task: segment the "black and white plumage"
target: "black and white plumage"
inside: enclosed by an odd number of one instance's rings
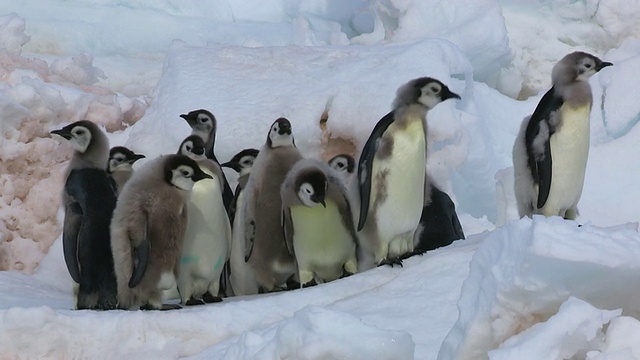
[[[219,165],[220,164],[215,155],[214,150],[217,131],[217,121],[214,115],[206,109],[198,109],[185,114],[181,114],[180,117],[184,119],[192,129],[192,135],[196,135],[202,138],[205,142],[205,156]],[[230,207],[233,199],[233,192],[223,172],[223,180],[224,184],[223,193],[223,199],[227,212]]]
[[[201,170],[197,163],[186,156],[176,154],[161,156],[146,163],[138,170],[126,184],[118,200],[111,224],[111,249],[113,253],[118,289],[118,304],[120,308],[131,309],[139,306],[143,309],[177,309],[179,305],[162,305],[162,292],[173,288],[176,284],[183,244],[188,218],[187,203],[194,184],[199,181],[213,178]]]
[[[577,218],[577,205],[582,192],[588,154],[590,133],[589,120],[592,101],[592,94],[588,79],[603,68],[612,64],[587,53],[575,52],[567,55],[556,64],[552,71],[552,87],[543,96],[532,115],[524,119],[514,145],[513,152],[516,197],[520,216],[531,216],[538,213],[547,216],[561,216],[571,220]]]
[[[361,153],[358,163],[358,179],[360,202],[358,229],[361,233],[361,248],[372,257],[374,265],[401,263],[400,257],[413,251],[413,234],[418,225],[423,204],[423,196],[425,187],[426,143],[427,134],[426,113],[439,103],[448,99],[461,98],[441,82],[433,78],[423,77],[411,81],[399,88],[391,112],[385,116],[376,124]]]
[[[455,209],[455,205],[447,193],[443,192],[429,180],[430,190],[425,193],[425,204],[422,211],[419,224],[414,234],[414,254],[420,254],[441,247],[449,245],[456,240],[465,239],[464,233]]]
[[[253,271],[257,284],[261,290],[266,292],[281,287],[295,277],[297,271],[294,258],[289,252],[286,246],[282,229],[280,188],[289,170],[302,156],[295,146],[291,123],[286,118],[279,118],[270,127],[265,144],[261,149],[253,165],[249,179],[244,191],[245,195],[243,203],[245,214],[244,224],[241,229],[235,228],[235,231],[244,231],[245,237],[245,260]]]
[[[67,171],[67,176],[64,188],[63,199],[65,210],[63,234],[63,247],[65,262],[73,280],[79,284],[76,302],[76,309],[115,309],[117,304],[116,291],[116,280],[111,252],[109,227],[113,210],[116,205],[116,194],[105,170],[109,153],[109,146],[107,137],[97,125],[87,120],[82,120],[50,132],[69,140],[73,145],[75,150]]]
[[[143,154],[138,154],[123,146],[115,146],[110,149],[109,154],[109,158],[107,168],[107,172],[109,176],[113,181],[119,195],[126,182],[133,175],[133,164],[137,161],[145,157]]]

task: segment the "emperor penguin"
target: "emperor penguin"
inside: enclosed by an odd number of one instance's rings
[[[438,80],[427,77],[421,77],[410,81],[398,89],[396,98],[393,103],[393,110],[385,116],[376,124],[361,153],[358,163],[358,180],[360,200],[360,208],[358,225],[363,253],[372,258],[373,264],[366,265],[397,264],[402,265],[401,258],[404,254],[413,252],[413,234],[418,225],[422,209],[426,177],[425,172],[427,151],[426,144],[427,135],[426,112],[441,102],[451,98],[460,99],[460,96],[450,91],[448,87]]]
[[[238,231],[238,229],[243,229],[244,219],[244,209],[242,205],[244,200],[244,191],[254,162],[259,152],[257,149],[244,149],[232,157],[228,162],[221,164],[221,166],[231,168],[239,174],[238,181],[234,194],[234,198],[229,213],[230,218],[233,231],[232,230],[231,252],[228,264],[225,273],[230,290],[226,294],[232,293],[237,296],[242,295],[258,294],[258,287],[252,270],[244,260],[245,254],[245,236],[244,231]]]
[[[295,256],[298,268],[298,274],[301,286],[332,281],[341,277],[344,273],[353,274],[357,272],[356,246],[357,240],[353,217],[346,189],[338,175],[326,164],[316,159],[304,159],[297,162],[287,175],[281,187],[282,213],[285,239],[289,252]]]
[[[133,174],[133,164],[138,160],[146,157],[142,154],[138,154],[123,146],[116,146],[110,149],[107,169],[107,173],[114,183],[118,194],[120,193],[125,184]]]
[[[185,114],[181,114],[180,117],[184,119],[192,129],[191,135],[196,135],[202,138],[205,143],[206,157],[219,165],[219,163],[215,155],[214,151],[217,128],[217,121],[214,115],[206,109],[198,109]],[[223,185],[223,199],[225,207],[228,210],[233,199],[233,193],[223,171],[222,175]]]
[[[333,157],[327,162],[330,167],[340,174],[347,178],[352,175],[355,169],[355,159],[351,155],[347,154],[338,154]]]
[[[285,241],[282,225],[280,188],[288,172],[302,157],[295,145],[291,124],[286,118],[279,118],[271,126],[267,136],[266,142],[260,150],[252,168],[245,190],[243,205],[245,209],[245,218],[243,227],[234,231],[245,231],[245,260],[253,271],[259,288],[264,293],[281,287],[290,280],[296,278],[297,269],[294,258],[288,250]]]
[[[65,215],[63,231],[63,249],[66,266],[73,280],[78,284],[76,302],[76,309],[115,309],[117,304],[117,290],[113,259],[111,254],[109,226],[116,203],[116,194],[105,170],[109,152],[108,138],[97,125],[87,120],[82,120],[50,132],[71,141],[75,151],[68,167],[63,196]]]
[[[138,307],[147,310],[167,310],[180,308],[179,304],[162,304],[162,292],[175,286],[179,271],[184,238],[188,220],[187,204],[194,184],[202,179],[209,179],[213,177],[203,172],[195,161],[186,156],[177,154],[161,156],[146,163],[136,171],[126,184],[118,200],[111,224],[111,247],[113,252],[118,289],[118,307],[126,309]]]
[[[222,200],[223,178],[221,174],[222,170],[218,164],[205,157],[205,143],[199,136],[191,135],[183,140],[177,153],[191,157],[198,165],[212,179],[204,179],[197,182],[193,185],[190,199],[187,204],[188,218],[177,284],[181,299],[183,305],[195,305],[223,301],[218,295],[220,288],[220,281],[224,266],[229,257],[231,238],[231,229],[228,216]]]
[[[612,65],[590,54],[582,52],[573,52],[561,59],[552,69],[552,87],[543,96],[532,115],[524,118],[513,148],[514,178],[514,187],[520,217],[536,214],[547,216],[560,216],[566,219],[576,219],[578,214],[577,205],[582,193],[590,140],[590,127],[589,120],[592,103],[592,94],[588,79],[603,68]]]

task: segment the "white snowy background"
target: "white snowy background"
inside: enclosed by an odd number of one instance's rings
[[[16,358],[295,359],[640,359],[640,192],[636,181],[640,176],[640,90],[640,0],[251,0],[52,0],[30,1],[0,0],[0,271],[0,314],[0,359]],[[324,285],[289,292],[227,299],[221,303],[168,312],[73,311],[72,282],[63,262],[60,238],[63,212],[59,209],[64,169],[73,149],[48,135],[49,131],[83,118],[104,125],[112,145],[125,145],[150,157],[173,152],[190,130],[178,115],[201,107],[211,110],[218,119],[217,157],[224,161],[243,148],[262,146],[270,123],[281,115],[291,119],[297,145],[305,155],[325,158],[341,150],[357,154],[374,124],[388,112],[398,86],[419,75],[438,78],[463,97],[461,101],[446,101],[429,114],[429,172],[455,202],[467,239],[406,261],[403,268],[381,267]],[[539,218],[518,220],[512,187],[511,148],[522,118],[531,113],[550,84],[550,69],[565,53],[583,50],[615,63],[590,79],[594,97],[591,119],[591,148],[578,222]]]

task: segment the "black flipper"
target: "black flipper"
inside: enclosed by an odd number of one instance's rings
[[[228,213],[230,222],[232,229],[234,224],[235,214],[237,212],[237,208],[238,204],[237,203],[239,195],[242,190],[239,184],[238,186],[237,184],[236,188],[235,192],[234,192],[232,201],[228,209]]]
[[[223,187],[222,196],[223,201],[225,209],[226,209],[228,214],[230,210],[232,203],[234,199],[234,193],[231,188],[229,184],[223,171],[221,169],[223,183],[224,183]],[[207,152],[207,158],[212,159],[218,166],[220,165],[212,149],[211,152]]]
[[[145,237],[139,244],[139,245],[133,248],[132,253],[133,266],[132,273],[130,280],[128,284],[129,288],[133,288],[139,284],[146,271],[148,263],[150,252],[150,244],[149,240]]]
[[[525,142],[528,160],[528,166],[531,172],[533,180],[538,185],[539,189],[537,203],[537,208],[543,207],[547,200],[551,186],[552,170],[552,155],[550,149],[550,145],[549,138],[555,131],[556,122],[552,120],[553,113],[560,109],[564,102],[560,94],[555,94],[555,89],[553,86],[542,98],[530,118],[526,129],[525,138]],[[536,153],[533,144],[541,129],[541,123],[544,123],[548,129],[548,136],[544,142],[544,154]]]
[[[394,120],[394,112],[392,111],[386,115],[376,124],[364,146],[358,162],[358,184],[361,203],[360,204],[360,211],[357,230],[360,231],[364,226],[368,212],[370,197],[373,162],[377,148],[377,142]]]
[[[287,250],[290,255],[295,256],[293,242],[294,230],[291,215],[290,209],[282,209],[282,225],[285,242]]]
[[[77,252],[78,252],[78,237],[82,223],[82,210],[78,203],[74,202],[69,202],[65,208],[65,213],[63,233],[63,250],[65,262],[70,275],[76,283],[80,283],[80,271]]]
[[[425,252],[449,245],[454,241],[465,238],[462,228],[455,210],[455,205],[451,199],[447,194],[431,184],[431,196],[430,203],[424,207],[421,215],[420,224],[421,231],[418,235],[419,239],[412,254],[421,254]]]

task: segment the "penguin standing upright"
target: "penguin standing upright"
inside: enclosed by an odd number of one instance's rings
[[[120,193],[125,184],[133,174],[133,169],[132,165],[139,159],[145,158],[145,156],[141,154],[137,154],[126,147],[120,146],[116,146],[110,149],[107,169],[107,173],[114,183],[118,194]]]
[[[514,176],[514,187],[520,216],[531,216],[536,213],[546,216],[558,216],[574,220],[577,216],[577,205],[582,192],[589,148],[590,128],[589,120],[592,103],[592,94],[588,79],[603,68],[612,65],[590,54],[582,52],[572,52],[559,61],[552,69],[552,86],[541,99],[533,114],[525,118],[513,147]]]
[[[322,283],[337,279],[345,273],[352,274],[357,273],[356,245],[357,240],[353,217],[346,189],[336,173],[326,164],[314,159],[304,159],[297,162],[289,172],[281,188],[282,214],[286,244],[290,253],[295,256],[298,269],[299,279],[302,286],[315,282]]]
[[[222,301],[218,296],[222,271],[229,257],[231,238],[231,229],[228,216],[222,200],[223,183],[220,165],[205,157],[205,143],[199,136],[191,135],[181,142],[178,153],[189,157],[195,161],[205,173],[213,178],[203,179],[194,184],[187,207],[189,215],[185,235],[178,279],[177,284],[183,305],[195,305]]]
[[[164,155],[150,161],[143,165],[126,184],[118,200],[110,228],[112,241],[111,248],[113,253],[118,289],[118,307],[129,309],[139,306],[143,309],[166,310],[181,308],[177,305],[162,304],[162,292],[175,286],[178,275],[183,242],[188,220],[187,203],[194,184],[199,181],[213,178],[202,171],[195,161],[183,155]]]
[[[261,292],[273,291],[276,287],[283,287],[286,282],[294,278],[297,271],[294,258],[289,252],[285,243],[282,225],[280,188],[288,172],[294,164],[303,157],[295,146],[291,124],[286,118],[279,118],[271,125],[265,145],[261,149],[254,163],[245,191],[245,198],[243,204],[245,208],[245,219],[243,227],[234,231],[245,231],[245,260],[252,269]]]
[[[436,79],[425,77],[412,80],[399,88],[393,105],[394,109],[377,123],[363,148],[358,164],[358,172],[360,203],[358,230],[362,232],[360,236],[363,254],[373,258],[373,265],[388,264],[402,264],[400,258],[405,254],[413,251],[413,234],[418,225],[422,208],[426,177],[425,170],[427,149],[426,144],[427,132],[426,113],[442,101],[460,96],[450,91],[448,87]]]
[[[68,168],[63,197],[65,212],[63,235],[63,246],[64,256],[68,271],[75,282],[79,284],[76,301],[76,309],[114,309],[117,304],[116,294],[117,290],[113,259],[111,253],[109,227],[113,211],[116,205],[116,194],[104,169],[108,159],[109,146],[107,137],[97,125],[87,120],[82,120],[50,132],[69,140],[73,145],[75,150]]]
[[[214,151],[217,129],[217,121],[214,115],[210,112],[204,109],[198,109],[185,114],[181,114],[180,117],[187,121],[187,122],[192,129],[192,135],[197,135],[203,139],[205,143],[206,157],[212,160],[218,165],[220,164],[215,155]],[[225,209],[229,210],[233,197],[233,193],[223,171],[222,175],[223,185],[223,198]]]
[[[245,235],[243,230],[244,222],[244,209],[242,205],[244,200],[244,189],[246,185],[254,162],[259,152],[257,149],[245,149],[233,156],[231,160],[225,163],[220,166],[230,168],[239,173],[238,184],[234,193],[234,198],[229,213],[233,230],[232,233],[231,252],[226,272],[228,279],[226,284],[230,284],[230,292],[237,296],[254,294],[258,294],[258,288],[253,271],[245,261]]]

